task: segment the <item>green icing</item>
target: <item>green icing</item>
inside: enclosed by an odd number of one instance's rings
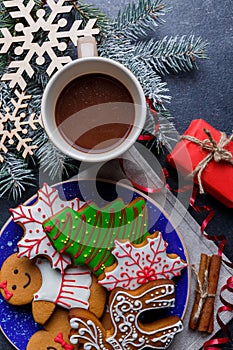
[[[123,200],[117,199],[104,208],[99,208],[96,204],[87,205],[82,210],[76,211],[70,208],[66,208],[54,216],[44,222],[43,226],[54,246],[57,251],[61,253],[66,253],[70,255],[74,263],[78,265],[87,264],[94,272],[98,277],[104,270],[104,268],[113,264],[115,259],[111,252],[114,247],[114,240],[128,240],[132,243],[137,244],[142,242],[148,234],[147,210],[145,201],[142,197],[125,206]]]

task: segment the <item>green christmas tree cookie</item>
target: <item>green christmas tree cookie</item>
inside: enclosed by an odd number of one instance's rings
[[[104,208],[100,208],[94,204],[87,205],[80,210],[76,211],[70,208],[66,208],[43,223],[43,227],[54,246],[57,251],[61,253],[66,253],[71,256],[74,264],[79,265],[87,264],[92,269],[97,277],[104,271],[105,267],[112,265],[115,259],[111,252],[115,246],[114,243],[115,239],[120,240],[130,240],[130,242],[137,244],[142,242],[148,234],[147,211],[144,198],[137,198],[126,206],[120,198],[116,200]]]

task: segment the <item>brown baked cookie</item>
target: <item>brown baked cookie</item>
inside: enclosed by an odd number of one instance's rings
[[[27,346],[27,350],[38,350],[36,349],[43,350],[76,350],[80,348],[76,345],[71,345],[70,340],[69,342],[70,325],[67,311],[62,309],[58,307],[52,316],[49,320],[44,326],[44,330],[39,331],[34,334],[30,339]]]
[[[3,296],[7,302],[13,305],[24,305],[32,302],[32,311],[34,319],[38,323],[43,324],[51,317],[56,305],[69,309],[76,307],[88,309],[95,314],[98,319],[102,315],[105,305],[106,297],[106,293],[103,287],[99,285],[95,277],[87,267],[72,266],[66,269],[62,275],[59,271],[53,269],[47,259],[39,258],[35,262],[25,257],[19,258],[17,254],[13,254],[4,261],[0,273],[0,289]]]
[[[88,344],[94,348],[94,344],[98,344],[99,348],[112,349],[134,350],[136,348],[144,349],[146,347],[157,349],[166,349],[171,343],[175,335],[183,330],[182,322],[178,316],[167,316],[153,319],[149,322],[143,323],[141,317],[144,311],[160,311],[174,306],[175,302],[175,286],[172,281],[164,279],[150,282],[130,291],[120,288],[116,288],[111,292],[109,300],[109,310],[112,326],[107,323],[109,329],[105,329],[103,325],[90,311],[78,309],[71,310],[69,314],[71,319],[70,323],[72,328],[70,340],[72,344]]]
[[[10,304],[15,305],[24,305],[32,302],[34,293],[39,289],[42,283],[42,277],[40,272],[34,262],[26,258],[18,259],[17,254],[13,254],[6,259],[3,264],[0,273],[0,282],[5,286],[0,289],[3,296]]]

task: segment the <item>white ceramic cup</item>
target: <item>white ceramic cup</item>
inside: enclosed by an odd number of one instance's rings
[[[97,50],[93,43],[94,38],[90,37],[89,43],[87,38],[80,40],[78,47],[79,58],[67,64],[52,76],[46,87],[42,98],[41,109],[42,119],[46,133],[56,147],[69,156],[80,161],[91,162],[101,162],[116,158],[121,155],[126,151],[134,144],[141,132],[145,123],[146,115],[146,105],[145,96],[142,88],[137,79],[131,71],[123,65],[111,59],[100,57],[95,57]],[[128,136],[125,138],[112,149],[97,153],[85,152],[74,147],[66,141],[59,131],[55,119],[55,110],[58,97],[67,84],[68,84],[77,77],[93,73],[97,73],[108,75],[118,80],[127,88],[131,95],[133,100],[135,110],[134,123]]]

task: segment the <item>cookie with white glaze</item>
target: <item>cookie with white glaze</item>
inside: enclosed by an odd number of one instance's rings
[[[172,342],[176,334],[183,330],[183,326],[182,322],[178,316],[167,316],[153,319],[144,324],[141,317],[145,311],[159,311],[175,306],[175,286],[172,280],[160,279],[143,285],[136,289],[130,291],[120,288],[116,288],[110,293],[109,302],[109,310],[112,326],[106,330],[101,322],[90,312],[86,310],[76,309],[70,311],[70,322],[72,329],[70,341],[73,345],[77,344],[85,346],[92,346],[96,349],[115,350],[119,349],[126,350],[143,349],[147,347],[154,349],[167,349]]]
[[[25,305],[32,302],[32,311],[34,319],[37,323],[44,324],[51,316],[55,309],[56,305],[69,309],[77,307],[87,309],[93,312],[97,317],[101,317],[105,306],[106,294],[104,288],[98,284],[96,278],[86,266],[69,266],[62,275],[59,271],[52,268],[49,261],[43,258],[38,258],[35,262],[25,257],[19,258],[16,253],[8,257],[3,264],[0,273],[0,291],[7,302],[13,305]],[[95,302],[98,297],[98,303]]]

